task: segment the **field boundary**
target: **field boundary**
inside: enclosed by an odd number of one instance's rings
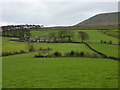
[[[104,58],[106,58],[116,60],[120,61],[120,58],[117,58],[112,56],[108,56],[98,51],[93,48],[88,44],[85,42],[83,43],[90,49],[96,53],[100,55]]]

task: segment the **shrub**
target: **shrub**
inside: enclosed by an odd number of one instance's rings
[[[84,56],[84,52],[80,52],[80,56],[83,57]]]
[[[71,51],[70,54],[70,56],[74,56],[75,52],[73,51]]]
[[[40,51],[38,54],[34,55],[34,57],[48,57],[45,55]]]
[[[109,44],[112,44],[112,41],[109,41]]]
[[[11,52],[2,52],[2,56],[8,56],[13,55]]]
[[[102,42],[105,44],[106,44],[106,41]]]
[[[36,55],[33,57],[46,57],[48,56],[40,55]]]
[[[21,50],[18,52],[19,51],[13,52],[2,52],[2,56],[7,56],[19,54],[23,53],[27,53],[25,51]]]
[[[84,52],[76,52],[72,51],[67,53],[66,52],[65,56],[69,56],[72,57],[70,56],[75,57],[83,57],[84,56]]]
[[[57,56],[61,56],[61,53],[57,52],[53,53],[53,55],[59,57]]]
[[[83,57],[94,58],[98,58],[99,56],[97,54],[93,53],[85,52],[87,53],[83,52],[76,52],[73,51],[66,53],[65,56],[70,57]]]
[[[13,52],[16,54],[20,54],[20,52]]]
[[[19,54],[20,53],[27,53],[23,50],[20,50]]]
[[[12,55],[19,54],[19,52],[12,52]]]
[[[8,52],[2,52],[2,56],[8,56],[9,55]]]

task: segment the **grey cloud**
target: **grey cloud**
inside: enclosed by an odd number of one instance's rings
[[[4,22],[11,23],[15,23],[32,24],[44,24],[46,26],[65,25],[73,25],[82,21],[96,14],[108,12],[116,12],[118,7],[117,6],[117,2],[83,2],[48,2],[50,3],[46,2],[5,2],[1,4],[0,7],[2,7],[3,12],[2,13],[2,21]]]

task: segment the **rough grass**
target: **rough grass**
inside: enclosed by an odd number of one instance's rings
[[[84,58],[71,58],[67,57],[61,58],[31,58],[32,55],[36,53],[27,53],[29,54],[24,54],[12,56],[3,57],[3,88],[47,88],[117,88],[118,86],[118,62],[113,60],[108,59]]]

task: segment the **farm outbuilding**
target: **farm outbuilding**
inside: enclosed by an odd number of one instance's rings
[[[44,37],[40,37],[37,39],[41,42],[53,42],[54,41],[54,37],[50,37],[42,36]]]

